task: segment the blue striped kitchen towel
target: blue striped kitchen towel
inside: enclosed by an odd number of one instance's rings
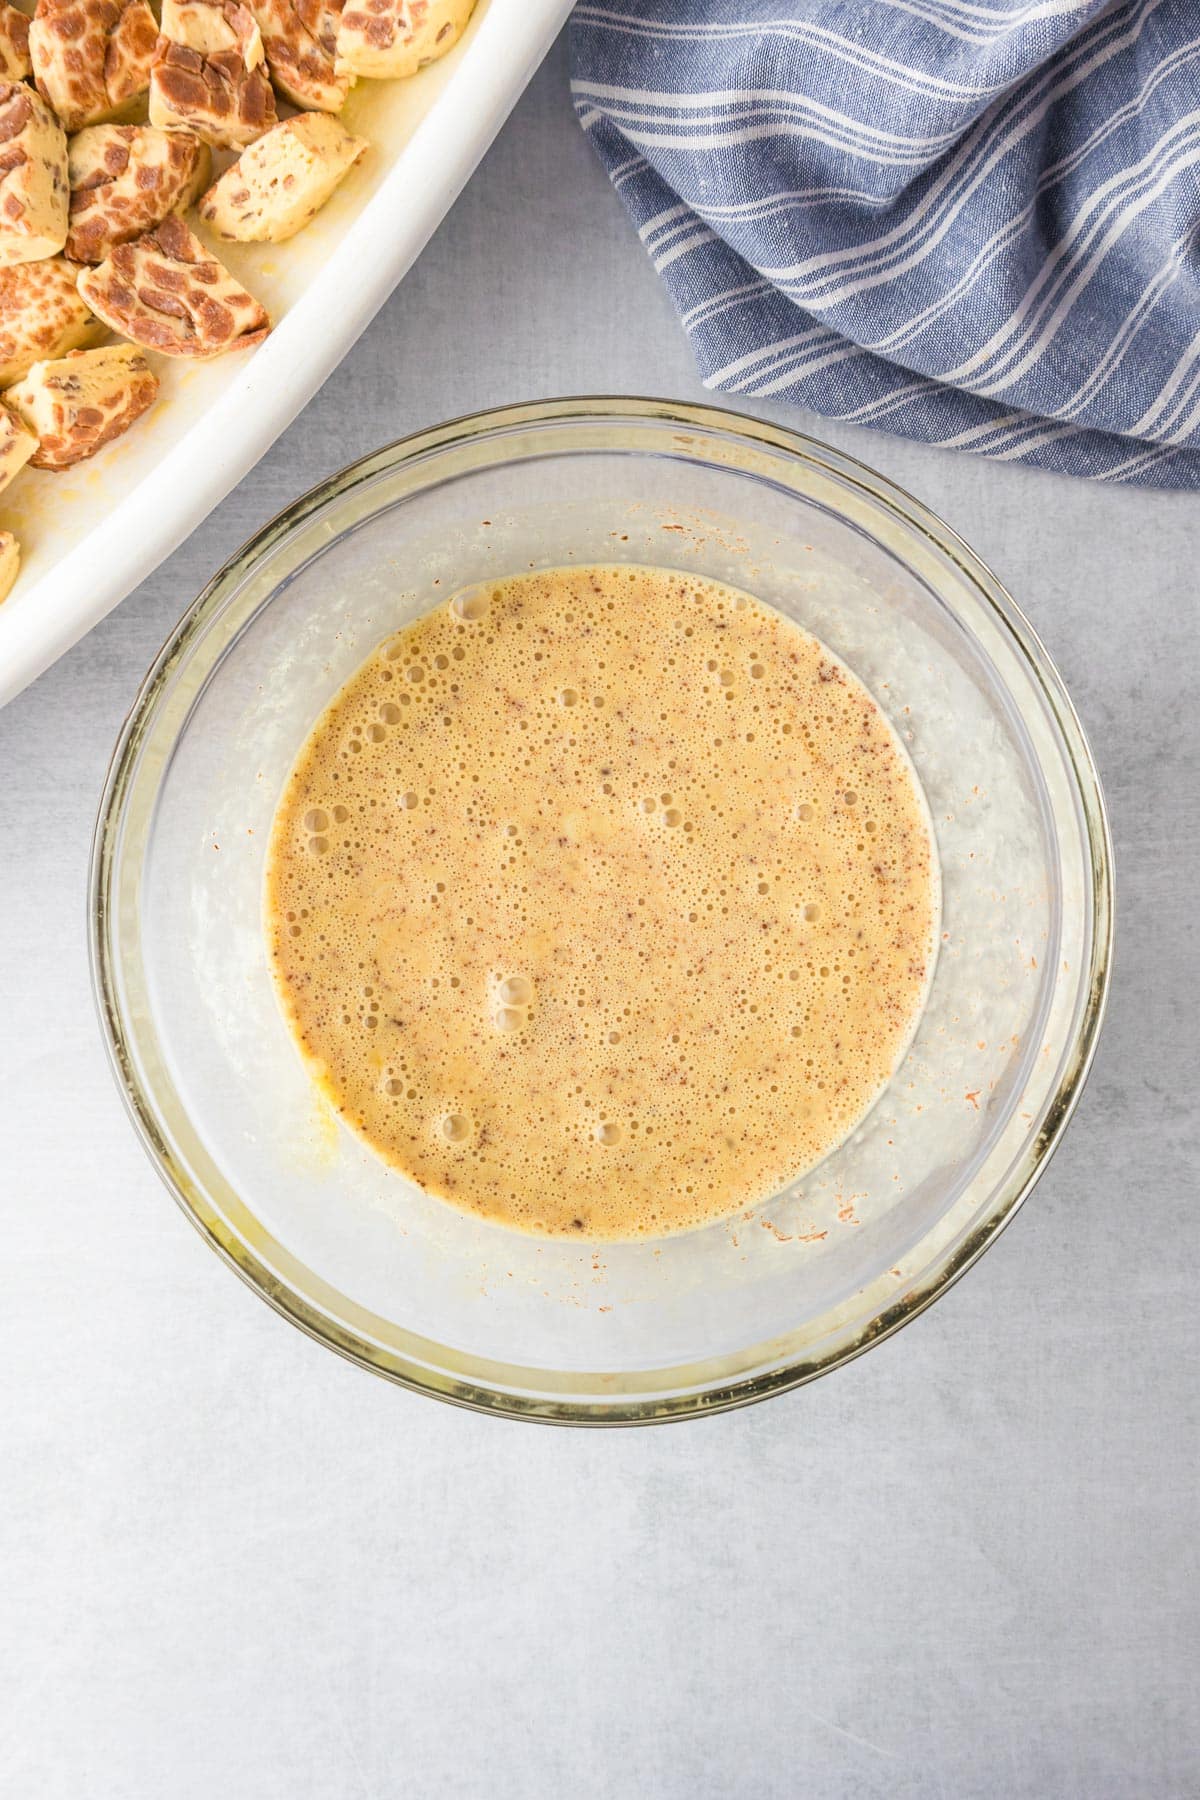
[[[708,386],[736,394],[796,402],[822,415],[1063,472],[1155,486],[1200,487],[1200,0],[682,0],[580,1],[572,17],[572,65],[575,108],[675,302]]]

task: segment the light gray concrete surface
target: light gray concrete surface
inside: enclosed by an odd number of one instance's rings
[[[102,1058],[86,976],[83,891],[93,814],[110,746],[144,669],[183,607],[217,565],[276,509],[351,457],[418,426],[493,402],[585,390],[701,394],[665,297],[570,117],[560,45],[432,246],[334,378],[260,466],[174,557],[0,718],[0,764],[8,797],[0,858],[0,1793],[8,1800],[314,1800],[318,1797],[907,1797],[1185,1796],[1200,1789],[1197,1694],[1196,1105],[1196,498],[1096,488],[831,427],[825,434],[924,497],[990,559],[1045,635],[1092,734],[1112,809],[1119,873],[1119,953],[1109,1021],[1090,1088],[1053,1166],[1013,1227],[964,1282],[901,1336],[816,1386],[743,1413],[666,1430],[608,1434],[541,1431],[459,1413],[402,1393],[336,1359],[287,1327],[218,1264],[165,1196],[126,1124]]]

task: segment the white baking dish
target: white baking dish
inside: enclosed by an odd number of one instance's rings
[[[22,575],[0,610],[0,705],[9,700],[90,629],[179,544],[261,456],[330,374],[415,259],[461,189],[547,50],[570,7],[570,0],[481,0],[467,33],[452,53],[408,82],[363,82],[351,93],[344,116],[350,129],[369,140],[371,153],[311,225],[285,245],[221,246],[220,256],[270,310],[276,329],[259,350],[192,367],[157,357],[163,391],[155,408],[122,440],[67,474],[26,471],[0,500],[0,523],[15,532],[23,548]]]

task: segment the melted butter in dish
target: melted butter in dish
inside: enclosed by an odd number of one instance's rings
[[[310,1069],[346,1122],[424,1190],[468,1211],[533,1232],[622,1240],[698,1226],[771,1196],[843,1141],[889,1081],[915,1029],[930,979],[938,911],[938,873],[927,811],[908,758],[868,690],[817,639],[749,595],[675,571],[626,566],[568,568],[521,576],[464,592],[383,644],[337,695],[304,744],[277,809],[269,851],[265,903],[269,954],[283,1010]]]

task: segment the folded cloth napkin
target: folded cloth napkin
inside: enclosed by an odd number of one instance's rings
[[[1200,487],[1200,0],[666,0],[581,1],[572,15],[572,67],[575,107],[680,314],[709,387],[798,404],[823,415],[1061,472],[1155,486]]]

